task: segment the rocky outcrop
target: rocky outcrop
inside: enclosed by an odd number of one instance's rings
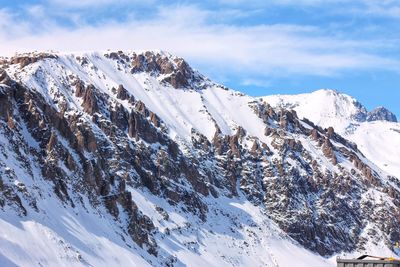
[[[313,140],[318,141],[320,139],[320,135],[317,129],[313,129],[311,132],[311,136]]]
[[[369,112],[368,113],[366,119],[366,121],[372,122],[370,121],[376,121],[380,120],[392,122],[397,122],[397,118],[396,115],[384,107],[378,107],[373,110]]]
[[[332,162],[335,166],[337,163],[337,158],[334,151],[334,148],[329,138],[326,138],[324,141],[322,148],[324,154],[327,158],[331,159]]]
[[[89,85],[85,90],[83,96],[83,101],[82,106],[85,112],[86,112],[91,115],[99,111],[98,101],[97,98],[95,88],[93,85]]]
[[[131,67],[132,65],[131,72],[134,73],[143,72],[152,73],[154,76],[159,74],[163,76],[161,81],[169,84],[173,87],[177,89],[181,88],[194,87],[195,90],[198,85],[203,79],[199,74],[195,73],[185,60],[181,58],[177,58],[162,53],[152,52],[149,51],[142,54],[134,54],[132,58]]]
[[[78,79],[79,80],[74,81],[72,85],[75,86],[75,96],[78,97],[83,97],[86,91],[85,89],[85,85],[84,85],[83,81],[82,81]]]
[[[119,85],[117,91],[117,95],[116,97],[121,100],[127,100],[129,98],[129,94],[127,90],[125,89],[123,85]]]
[[[57,142],[57,137],[55,133],[56,132],[52,132],[48,143],[46,149],[49,152],[54,149],[55,146]]]
[[[0,84],[10,85],[11,79],[8,75],[6,71],[0,68]]]
[[[203,151],[208,154],[209,153],[211,148],[211,144],[207,138],[208,137],[206,137],[197,131],[193,128],[191,130],[191,139],[192,143],[195,148],[200,150]]]
[[[124,132],[128,127],[128,117],[129,115],[127,111],[122,105],[118,104],[113,108],[110,108],[110,119],[113,124],[119,129],[123,130]],[[130,135],[133,136],[133,132],[131,132]]]
[[[30,54],[25,54],[19,55],[12,57],[8,63],[11,64],[19,64],[20,68],[23,68],[28,65],[44,59],[56,59],[57,57],[57,55],[45,53],[28,53]]]
[[[160,141],[164,144],[166,143],[165,138],[161,135],[163,134],[156,129],[156,127],[160,126],[159,122],[155,116],[150,116],[151,114],[146,112],[145,118],[144,115],[136,112],[137,111],[131,111],[128,118],[128,133],[131,138],[141,138],[147,142],[152,143],[156,143],[154,142]]]
[[[175,67],[170,73],[165,73],[170,75],[162,80],[170,84],[175,88],[179,88],[190,87],[192,80],[193,82],[196,78],[193,72],[193,71],[186,62],[182,59],[174,59]],[[170,71],[169,67],[166,71]]]

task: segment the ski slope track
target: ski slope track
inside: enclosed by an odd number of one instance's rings
[[[0,59],[0,266],[294,266],[335,266],[336,256],[355,256],[365,252],[391,256],[393,242],[400,240],[400,207],[399,196],[400,182],[395,176],[399,167],[395,146],[383,157],[379,148],[370,147],[370,142],[380,142],[383,137],[389,136],[396,140],[400,134],[397,123],[384,121],[359,122],[380,118],[391,118],[388,112],[380,110],[370,114],[348,97],[343,95],[345,103],[335,102],[335,113],[323,109],[330,101],[319,106],[312,102],[316,113],[280,97],[257,99],[217,84],[190,67],[185,60],[163,51],[107,51],[74,54],[52,53],[28,53]],[[311,102],[303,105],[308,108]]]

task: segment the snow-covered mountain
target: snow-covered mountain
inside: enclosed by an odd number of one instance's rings
[[[352,97],[333,90],[322,89],[309,94],[289,95],[274,95],[261,98],[274,107],[282,107],[295,110],[300,118],[307,118],[316,124],[324,128],[332,127],[340,134],[347,139],[353,141],[364,155],[382,169],[394,176],[399,176],[400,172],[400,126],[395,115],[384,107],[379,107],[369,112],[362,104]]]
[[[119,51],[76,54],[34,53],[1,59],[0,67],[0,266],[294,266],[333,266],[336,255],[351,255],[366,252],[390,255],[392,243],[400,238],[398,219],[400,215],[399,180],[380,168],[354,145],[331,128],[324,129],[288,109],[274,108],[265,102],[218,85],[194,70],[182,59],[161,51]],[[355,111],[343,106],[342,113],[351,117]],[[387,116],[376,111],[374,117]]]

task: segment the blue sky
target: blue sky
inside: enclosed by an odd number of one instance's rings
[[[321,88],[332,88],[356,97],[370,109],[383,104],[400,116],[400,1],[396,0],[210,0],[198,1],[122,0],[0,0],[0,52],[5,55],[26,51],[40,50],[72,51],[118,49],[162,49],[183,57],[193,66],[213,79],[230,87],[255,96],[274,94],[309,92]]]

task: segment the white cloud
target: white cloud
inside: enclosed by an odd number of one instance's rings
[[[30,29],[30,25],[27,23],[18,19],[10,10],[4,8],[0,8],[0,42],[5,42],[10,38],[14,38],[18,36],[20,36],[27,33]],[[1,44],[0,45],[0,47],[4,47]]]
[[[385,17],[400,18],[400,2],[396,0],[362,0],[364,4],[364,8],[357,9],[354,11],[364,14],[372,15],[376,16]]]
[[[20,23],[10,15],[6,21],[0,19],[0,25],[7,23],[1,28],[13,27],[19,30],[13,34],[0,29],[0,49],[3,53],[12,54],[16,51],[49,50],[74,51],[87,50],[124,49],[163,49],[184,57],[200,66],[211,67],[221,72],[228,72],[243,75],[249,74],[264,76],[283,76],[292,74],[323,75],[334,75],[349,70],[367,70],[371,69],[394,70],[399,70],[400,63],[396,60],[384,57],[374,52],[382,48],[380,40],[365,41],[341,39],[327,36],[322,29],[316,27],[292,25],[275,25],[237,26],[221,24],[211,24],[207,19],[216,15],[209,11],[202,10],[192,6],[161,7],[157,16],[151,19],[139,20],[133,18],[125,22],[110,22],[94,26],[84,25],[75,29],[70,29],[50,24],[46,31],[36,34],[32,34],[32,29]],[[372,49],[371,43],[375,44]]]
[[[59,6],[63,7],[74,8],[78,8],[99,7],[104,7],[110,5],[114,5],[128,4],[126,3],[133,4],[150,4],[155,2],[155,0],[46,0],[49,2],[48,3]]]
[[[234,5],[238,6],[238,5],[266,7],[271,6],[310,6],[325,5],[343,3],[348,3],[352,2],[363,1],[364,0],[267,0],[269,1],[263,0],[255,0],[251,1],[241,0],[219,0],[220,3],[227,5]]]
[[[271,81],[267,80],[268,79],[250,78],[246,77],[239,83],[243,86],[252,86],[264,88],[270,87],[272,85]]]
[[[33,5],[31,6],[27,6],[25,9],[28,15],[34,18],[38,18],[40,19],[46,16],[46,12],[44,7],[41,5]]]
[[[353,14],[383,17],[400,18],[400,0],[267,0],[255,0],[251,1],[243,0],[219,0],[219,3],[225,6],[231,6],[243,8],[258,8],[281,7],[322,8],[328,13]]]

